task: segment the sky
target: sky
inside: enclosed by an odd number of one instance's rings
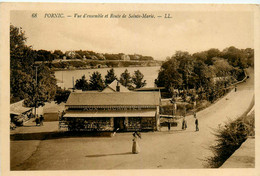
[[[22,27],[27,37],[27,44],[36,49],[54,50],[58,49],[63,51],[76,50],[90,50],[101,53],[111,53],[140,54],[153,57],[158,60],[164,60],[167,56],[171,56],[178,50],[194,53],[212,48],[217,48],[221,50],[230,46],[234,46],[241,49],[250,47],[254,49],[254,20],[252,11],[231,10],[233,11],[220,10],[192,11],[182,10],[176,11],[120,11],[102,11],[103,15],[109,14],[129,15],[146,13],[155,15],[156,18],[151,19],[129,18],[94,18],[73,18],[75,11],[59,11],[64,14],[65,18],[43,18],[48,11],[37,11],[37,18],[32,18],[32,14],[36,11],[12,11],[10,20],[11,24],[17,27]],[[83,11],[77,11],[76,14],[100,14],[100,12],[92,10],[87,12]],[[157,16],[163,16],[169,13],[172,18],[157,18]],[[73,16],[68,19],[67,15]]]

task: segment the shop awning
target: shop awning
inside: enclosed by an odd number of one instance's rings
[[[155,117],[156,111],[154,110],[152,111],[104,111],[86,112],[87,111],[79,112],[74,112],[76,111],[71,112],[67,112],[64,116],[65,117],[76,117],[74,118],[80,117],[78,118],[87,117]]]

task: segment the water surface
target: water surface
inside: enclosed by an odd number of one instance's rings
[[[73,86],[73,76],[74,78],[74,82],[76,82],[76,80],[81,78],[84,75],[87,77],[85,78],[89,80],[89,76],[92,75],[93,72],[97,71],[101,73],[103,79],[105,79],[105,75],[108,73],[106,72],[112,68],[97,68],[99,69],[94,69],[76,70],[56,71],[55,72],[55,76],[58,80],[58,84],[63,88],[67,88],[65,89],[72,88]],[[144,80],[146,80],[147,85],[144,87],[153,87],[154,85],[154,80],[157,78],[158,72],[160,68],[159,66],[156,66],[152,67],[126,67],[114,68],[116,76],[119,78],[120,78],[121,73],[122,73],[127,69],[131,75],[132,76],[136,70],[140,70],[141,72],[144,76]],[[59,82],[63,82],[64,83],[59,83]]]

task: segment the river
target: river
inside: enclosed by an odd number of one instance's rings
[[[106,75],[108,70],[112,68],[97,68],[99,69],[95,69],[75,70],[71,70],[59,71],[55,71],[55,76],[58,81],[58,84],[60,87],[68,89],[73,87],[73,76],[74,78],[74,83],[76,83],[76,80],[81,78],[84,74],[89,81],[89,77],[93,72],[97,71],[101,73],[103,79],[105,79],[105,75]],[[127,69],[131,75],[132,76],[135,70],[140,70],[141,72],[144,76],[144,80],[146,80],[146,84],[147,83],[145,87],[153,87],[154,85],[154,80],[157,78],[160,67],[161,66],[156,66],[152,67],[126,67],[114,68],[116,76],[119,78],[120,78],[121,73],[122,73]]]

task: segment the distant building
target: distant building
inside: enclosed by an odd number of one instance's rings
[[[76,56],[76,55],[75,51],[69,51],[65,52],[65,54],[66,56],[72,58],[70,59],[74,59]]]
[[[158,130],[160,124],[159,113],[159,108],[161,100],[160,93],[158,92],[104,92],[82,93],[77,93],[73,92],[70,95],[65,106],[66,112],[62,119],[67,126],[68,130],[95,131],[113,131],[117,129],[124,131]]]
[[[129,90],[121,84],[118,80],[115,80],[105,88],[102,92],[130,92],[130,90]]]
[[[140,60],[141,56],[137,54],[134,54],[134,60]]]
[[[128,61],[130,61],[130,59],[129,55],[125,55],[125,54],[121,56],[121,60]]]
[[[97,53],[98,58],[101,60],[106,60],[105,56],[103,54]]]

